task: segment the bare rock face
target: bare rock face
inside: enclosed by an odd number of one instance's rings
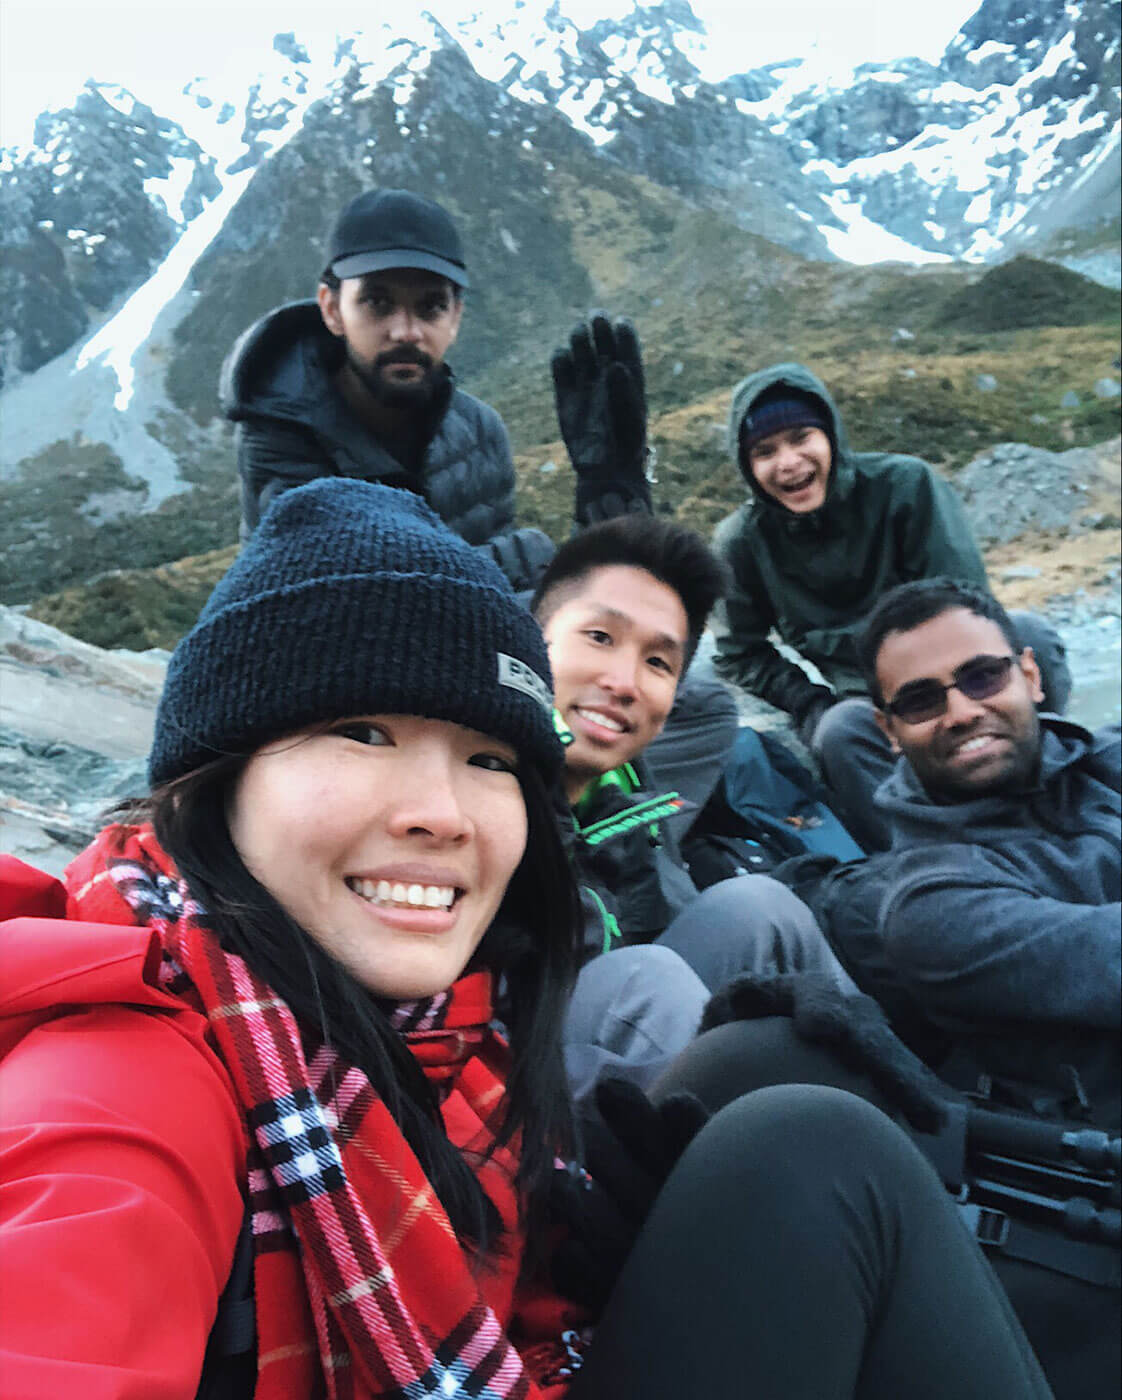
[[[151,739],[154,715],[166,665],[167,653],[106,652],[0,606],[0,850],[57,874],[98,829],[102,812],[116,802],[146,792],[145,762]]]
[[[962,495],[974,534],[982,545],[1009,542],[1031,531],[1054,531],[1070,535],[1105,527],[1102,513],[1091,508],[1103,489],[1116,490],[1118,477],[1119,439],[1102,444],[1055,453],[1020,443],[1002,443],[980,455],[955,475],[954,483]]]

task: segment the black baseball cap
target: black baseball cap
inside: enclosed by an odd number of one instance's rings
[[[357,196],[343,211],[329,234],[327,268],[340,279],[396,268],[414,268],[439,274],[461,288],[469,287],[460,237],[448,213],[436,203],[404,190],[373,190]]]

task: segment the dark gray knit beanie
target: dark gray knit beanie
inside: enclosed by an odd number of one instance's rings
[[[535,764],[549,784],[560,772],[564,754],[552,721],[552,681],[545,644],[536,622],[516,600],[504,575],[492,561],[451,532],[420,499],[405,491],[350,479],[325,478],[285,493],[275,501],[171,658],[157,714],[148,775],[153,786],[174,779],[224,754],[250,755],[259,745],[310,724],[352,715],[405,714],[452,721],[512,744],[523,761]]]
[[[741,424],[739,436],[742,465],[746,464],[749,451],[762,439],[785,429],[800,427],[814,427],[823,431],[835,447],[833,426],[826,405],[815,395],[784,384],[778,384],[762,394],[752,403]]]

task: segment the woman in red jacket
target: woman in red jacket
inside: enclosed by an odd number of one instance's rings
[[[110,825],[57,883],[8,861],[0,1009],[0,1197],[4,1234],[0,1385],[5,1396],[167,1400],[199,1393],[272,1397],[610,1397],[1049,1394],[995,1282],[910,1143],[881,1113],[846,1094],[804,1086],[751,1093],[712,1118],[676,1165],[664,1139],[642,1165],[665,1184],[620,1273],[569,1291],[610,1297],[602,1310],[567,1301],[552,1282],[572,1240],[547,1204],[563,1195],[566,1225],[597,1240],[603,1192],[563,1162],[573,1136],[558,1044],[580,919],[550,796],[561,767],[544,642],[495,569],[404,492],[327,479],[286,494],[274,506],[173,656],[157,718],[145,820]],[[493,1030],[493,997],[500,995],[506,1038]]]

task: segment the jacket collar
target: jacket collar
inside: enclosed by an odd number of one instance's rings
[[[1032,788],[1023,793],[984,795],[958,802],[936,803],[926,792],[908,761],[902,757],[875,795],[875,804],[891,820],[893,849],[939,841],[965,841],[980,839],[986,831],[1008,827],[1011,819],[1018,821],[1035,794],[1046,791],[1062,773],[1080,761],[1090,751],[1094,736],[1082,726],[1053,715],[1041,715],[1041,755],[1038,779]]]

